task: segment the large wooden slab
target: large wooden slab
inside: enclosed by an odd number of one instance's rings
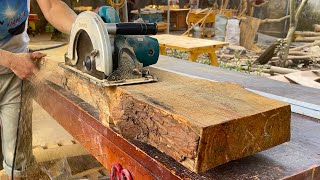
[[[54,70],[56,76],[48,76],[47,79],[63,86],[82,99],[100,110],[100,119],[102,123],[107,123],[110,116],[121,134],[128,139],[135,139],[153,146],[178,161],[186,167],[195,172],[202,172],[224,163],[259,152],[290,140],[290,108],[288,104],[265,98],[250,92],[236,84],[230,83],[217,83],[187,77],[152,68],[151,72],[159,78],[159,82],[153,83],[113,88],[101,88],[71,73],[65,72],[58,75],[59,70]],[[44,67],[43,71],[47,73],[54,68]]]

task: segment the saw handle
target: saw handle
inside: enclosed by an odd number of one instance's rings
[[[158,30],[157,25],[156,23],[116,23],[116,34],[125,35],[156,35]]]

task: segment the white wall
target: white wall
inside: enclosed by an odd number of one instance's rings
[[[314,11],[319,12],[320,12],[320,0],[310,0],[308,1],[310,5],[311,4],[314,8]]]

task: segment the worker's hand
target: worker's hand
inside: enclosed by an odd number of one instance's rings
[[[35,52],[33,53],[22,53],[16,54],[15,58],[11,59],[10,64],[10,68],[19,78],[24,80],[29,78],[39,71],[38,67],[37,67],[36,63],[44,57],[47,55],[39,52]]]

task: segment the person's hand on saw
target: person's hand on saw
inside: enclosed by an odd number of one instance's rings
[[[0,61],[0,65],[2,65],[7,68],[12,70],[20,79],[27,79],[34,75],[39,70],[36,64],[41,59],[47,55],[39,52],[29,53],[18,53],[16,54],[1,50],[0,51],[1,57],[6,57],[1,60]]]

